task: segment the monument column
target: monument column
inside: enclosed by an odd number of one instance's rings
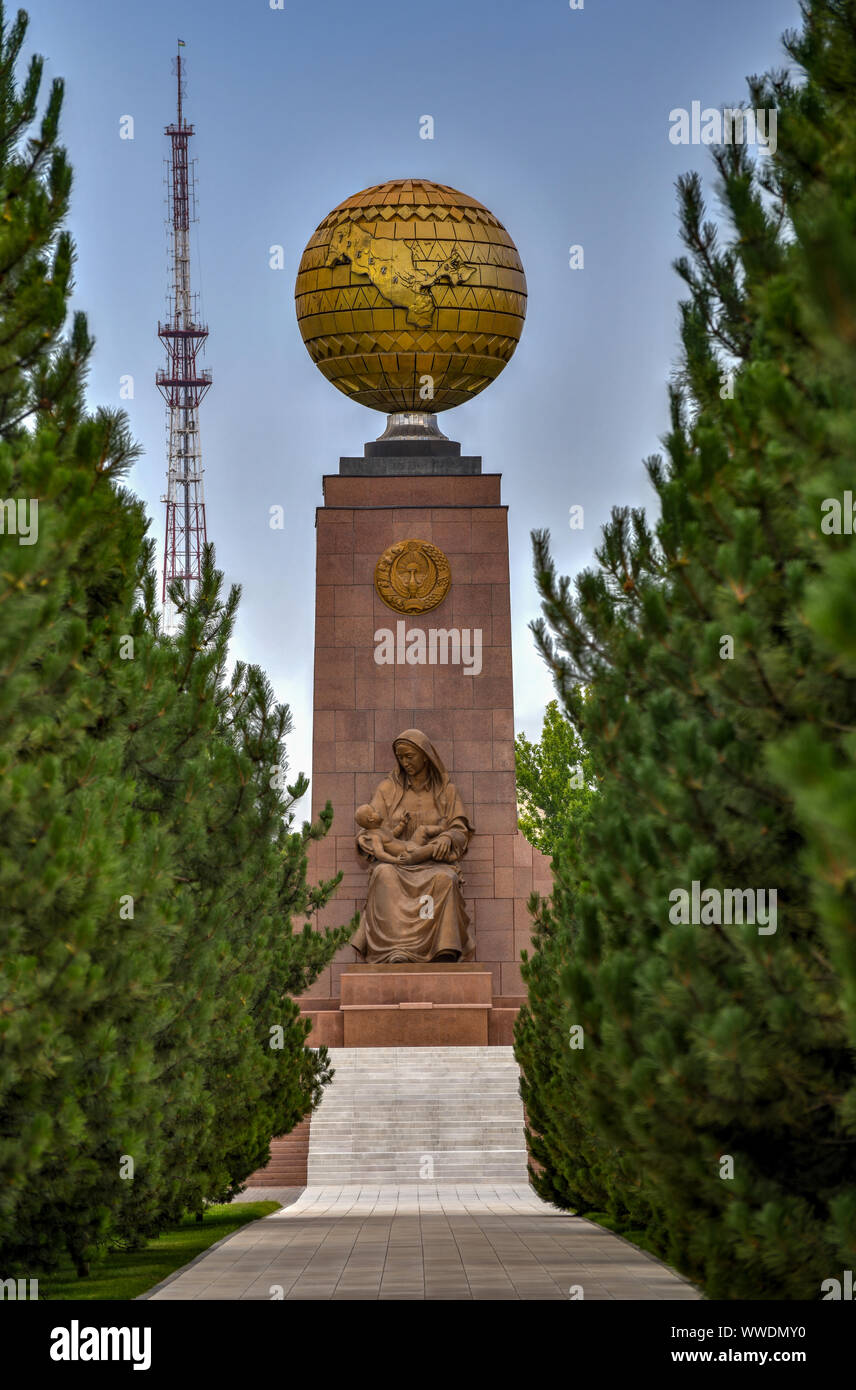
[[[531,938],[526,901],[533,886],[549,892],[549,868],[517,831],[507,514],[497,473],[482,473],[481,458],[461,456],[460,446],[442,434],[419,393],[428,390],[432,412],[465,401],[498,375],[517,343],[525,309],[525,280],[516,250],[502,225],[476,201],[428,181],[402,180],[357,195],[328,216],[308,244],[296,283],[298,320],[309,351],[326,377],[356,399],[389,412],[388,429],[358,457],[341,458],[338,473],[325,476],[317,532],[312,815],[330,799],[335,816],[331,834],[311,847],[310,876],[345,875],[337,895],[321,916],[322,924],[341,923],[366,902],[367,862],[355,847],[354,813],[396,764],[392,741],[405,729],[421,729],[443,759],[475,832],[459,865],[475,949],[470,964],[418,967],[429,975],[491,972],[491,1041],[508,1043],[513,1014],[523,994],[518,957]],[[301,1001],[313,1020],[312,1041],[342,1044],[341,975],[361,959],[349,945]]]

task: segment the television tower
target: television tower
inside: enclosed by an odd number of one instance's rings
[[[184,81],[180,39],[175,68],[177,80],[177,122],[164,128],[172,143],[167,172],[170,212],[171,286],[170,321],[158,324],[158,334],[166,348],[167,368],[156,372],[156,383],[167,404],[169,448],[167,477],[165,546],[162,594],[164,631],[174,634],[178,618],[168,592],[171,581],[181,581],[187,598],[191,598],[201,579],[202,550],[207,538],[199,418],[199,407],[212,382],[211,371],[198,369],[197,356],[208,337],[208,328],[196,321],[197,296],[191,293],[189,227],[195,220],[195,161],[188,161],[188,143],[195,130],[183,117]]]

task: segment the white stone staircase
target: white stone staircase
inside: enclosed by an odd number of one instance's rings
[[[510,1046],[460,1046],[456,1047],[329,1048],[329,1056],[336,1075],[311,1119],[308,1165],[308,1186],[354,1184],[528,1182],[523,1109],[519,1091],[519,1071]]]

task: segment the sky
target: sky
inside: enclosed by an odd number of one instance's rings
[[[291,771],[311,771],[315,508],[322,503],[321,479],[383,430],[386,418],[348,400],[321,377],[303,346],[294,315],[294,282],[301,253],[319,221],[346,196],[391,178],[426,177],[473,195],[499,217],[518,246],[528,281],[528,312],[521,343],[499,379],[469,404],[439,416],[442,430],[502,477],[509,512],[516,727],[535,739],[553,689],[527,626],[540,612],[532,574],[531,531],[548,528],[559,572],[574,576],[589,566],[612,506],[656,506],[643,466],[667,429],[667,383],[677,361],[680,284],[671,264],[680,253],[674,184],[682,172],[700,170],[712,210],[717,210],[709,149],[669,142],[670,111],[745,102],[747,76],[784,65],[781,33],[799,23],[797,0],[584,0],[580,10],[563,0],[438,0],[428,6],[382,0],[225,0],[30,0],[26,53],[44,54],[46,79],[65,78],[63,137],[75,174],[70,226],[78,248],[74,308],[84,309],[97,342],[87,390],[90,403],[125,407],[144,454],[128,481],[147,506],[162,565],[167,411],[153,380],[164,359],[156,324],[167,317],[166,126],[176,113],[172,58],[182,37],[198,184],[192,278],[210,334],[204,359],[214,383],[200,410],[208,531],[227,581],[243,588],[233,656],[262,666],[295,720],[287,750]],[[284,506],[284,529],[269,528],[270,507]],[[583,246],[584,268],[570,269],[569,247]],[[419,138],[423,115],[434,117],[434,140]],[[271,269],[270,247],[283,247],[284,269]],[[584,527],[571,530],[570,508],[583,506]],[[134,399],[120,399],[121,380],[132,376]]]

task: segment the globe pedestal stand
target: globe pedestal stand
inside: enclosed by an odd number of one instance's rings
[[[339,475],[352,477],[403,476],[456,476],[481,474],[481,460],[480,456],[462,456],[460,444],[442,433],[436,425],[436,416],[390,415],[386,430],[376,439],[365,444],[363,457],[340,457]],[[433,427],[421,428],[412,422],[421,420],[434,421]]]
[[[392,440],[448,440],[447,436],[441,432],[438,424],[437,415],[429,412],[410,411],[390,413],[387,418],[387,426],[376,442]]]

